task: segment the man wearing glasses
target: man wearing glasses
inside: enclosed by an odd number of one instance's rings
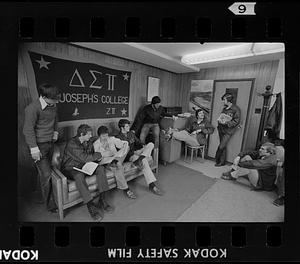
[[[267,142],[262,145],[258,151],[245,151],[240,153],[234,160],[231,170],[222,174],[221,178],[227,180],[235,180],[239,177],[246,176],[250,182],[252,186],[252,190],[263,190],[270,191],[274,189],[275,187],[274,183],[276,178],[276,166],[277,162],[276,149],[275,144]]]

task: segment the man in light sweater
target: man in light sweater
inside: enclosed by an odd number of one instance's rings
[[[39,86],[39,93],[40,97],[25,108],[25,118],[23,130],[26,142],[30,149],[31,156],[36,164],[39,174],[43,200],[47,207],[47,210],[53,212],[57,209],[52,193],[51,178],[51,162],[53,150],[53,143],[58,139],[57,124],[58,121],[57,116],[57,110],[56,103],[58,103],[59,97],[59,92],[57,87],[47,83]]]

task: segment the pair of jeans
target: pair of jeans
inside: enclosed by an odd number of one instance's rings
[[[155,124],[149,123],[145,123],[147,124],[144,124],[141,130],[140,135],[140,139],[141,143],[145,145],[145,141],[147,136],[148,135],[150,130],[152,131],[154,138],[154,147],[157,148],[159,147],[159,140],[160,128],[158,123],[153,123]]]
[[[77,188],[85,204],[86,204],[93,199],[93,198],[88,188],[88,186],[86,182],[86,177],[91,177],[83,173],[73,169],[70,170],[64,170],[63,173],[67,178],[74,180]],[[99,193],[102,193],[108,190],[109,190],[108,182],[107,179],[105,169],[102,165],[98,165],[93,175],[96,175],[96,180]]]
[[[232,134],[230,134],[224,133],[218,126],[218,133],[219,135],[220,143],[217,150],[215,157],[216,161],[216,163],[225,165],[224,164],[226,163],[227,145],[229,141],[232,136]]]
[[[258,187],[259,175],[258,170],[254,169],[250,169],[244,168],[237,166],[237,169],[233,172],[231,173],[234,178],[238,178],[238,177],[247,175],[248,178],[252,186],[257,187]],[[240,161],[244,161],[251,160],[253,159],[248,155],[245,155]]]
[[[52,185],[51,180],[51,174],[52,170],[51,165],[52,158],[54,145],[53,146],[53,142],[44,142],[42,143],[37,143],[37,145],[40,151],[41,155],[41,156],[40,160],[35,163],[38,171],[39,178],[41,190],[42,198],[47,208],[47,210],[52,210],[57,208],[56,204],[54,200]]]
[[[149,165],[147,158],[151,156],[151,153],[154,147],[154,145],[153,143],[149,143],[146,145],[141,149],[134,151],[134,153],[129,159],[129,161],[133,162],[137,160],[141,155],[145,156],[146,158],[142,160],[143,166],[142,172],[143,172],[147,185],[149,185],[154,182],[156,181],[156,179]]]
[[[172,133],[172,137],[177,140],[186,142],[187,143],[192,146],[198,146],[200,145],[197,139],[197,136],[195,135],[190,135],[187,130],[183,130],[181,131],[175,131]]]

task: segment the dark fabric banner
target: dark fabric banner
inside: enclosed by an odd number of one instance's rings
[[[36,83],[36,87],[43,83],[49,83],[58,87],[61,93],[61,97],[57,106],[59,121],[64,121],[99,118],[109,118],[128,117],[129,113],[129,96],[131,72],[112,69],[100,66],[96,64],[71,61],[44,55],[33,52],[29,52],[35,76]]]

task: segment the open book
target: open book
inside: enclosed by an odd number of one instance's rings
[[[98,165],[98,163],[94,162],[87,162],[81,169],[74,167],[72,168],[78,171],[82,172],[89,175],[92,175],[96,169]]]

